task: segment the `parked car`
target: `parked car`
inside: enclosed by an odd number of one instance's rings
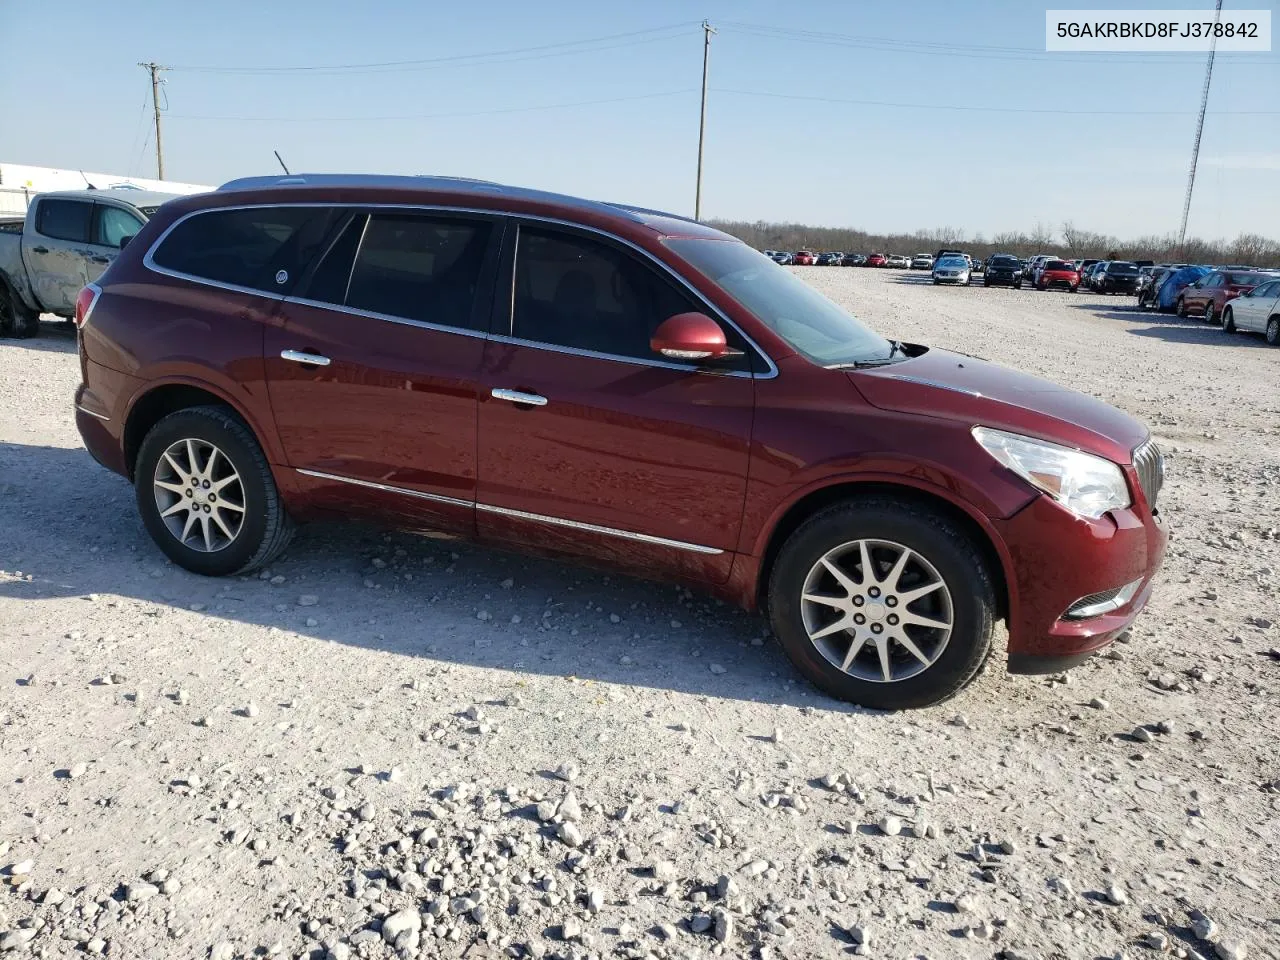
[[[926,253],[915,255],[912,259],[910,265],[910,269],[917,270],[931,270],[934,262],[931,255]]]
[[[40,313],[51,313],[69,320],[74,317],[76,297],[85,285],[97,279],[159,206],[176,195],[114,189],[55,192],[35,196],[24,218],[9,218],[0,224],[0,336],[25,338],[38,335]]]
[[[841,261],[841,265],[846,267],[853,266],[862,266],[866,264],[867,258],[865,255],[856,253],[846,253]]]
[[[1249,291],[1229,301],[1222,312],[1222,328],[1229,333],[1237,331],[1263,332],[1268,345],[1280,346],[1280,277],[1274,277],[1253,287]]]
[[[813,252],[806,250],[795,251],[791,261],[795,265],[814,265],[816,261],[816,256]]]
[[[815,266],[829,266],[832,262],[832,254],[828,252],[820,252],[815,257]]]
[[[1157,292],[1162,282],[1176,268],[1165,266],[1140,267],[1139,283],[1137,294],[1137,308],[1142,310],[1155,305]]]
[[[782,265],[789,265],[793,263],[793,254],[785,251],[778,251],[774,261]]]
[[[1273,278],[1270,273],[1251,271],[1217,270],[1207,275],[1184,289],[1175,301],[1175,312],[1179,317],[1198,316],[1211,323],[1220,322],[1227,301],[1248,293],[1254,287]]]
[[[987,287],[1004,284],[1020,290],[1022,284],[1022,261],[1014,255],[997,253],[988,258],[984,266],[983,285]]]
[[[910,259],[904,255],[898,255],[896,254],[887,256],[885,266],[890,268],[901,269],[908,269],[910,266]]]
[[[1177,268],[1163,278],[1156,291],[1155,304],[1159,312],[1166,313],[1175,310],[1178,295],[1187,287],[1212,272],[1212,268],[1199,265],[1190,265]]]
[[[1076,259],[1075,264],[1079,278],[1078,283],[1083,286],[1085,273],[1095,264],[1100,261],[1096,259],[1086,258],[1077,260]]]
[[[1073,293],[1077,292],[1079,281],[1079,275],[1073,263],[1057,259],[1051,259],[1044,262],[1039,269],[1036,288],[1043,291],[1056,287],[1063,287]]]
[[[971,269],[968,260],[962,255],[940,257],[935,263],[932,272],[932,280],[935,285],[944,283],[961,284],[967,285],[971,283]]]
[[[1094,275],[1095,289],[1099,292],[1105,294],[1125,293],[1136,294],[1138,287],[1138,266],[1130,261],[1108,261],[1104,267],[1096,271]]]
[[[970,254],[966,254],[966,256],[970,261],[972,272],[979,273],[984,271],[984,262],[979,258],[975,257]]]
[[[1091,290],[1097,291],[1100,275],[1105,271],[1108,261],[1097,261],[1085,270],[1082,279],[1082,284]]]
[[[82,381],[75,394],[77,428],[94,459],[132,481],[143,526],[171,561],[200,575],[240,575],[269,564],[287,546],[295,522],[332,514],[371,518],[676,580],[768,614],[774,634],[802,673],[830,694],[880,709],[925,706],[956,693],[987,663],[996,617],[1008,618],[1009,670],[1056,673],[1113,640],[1145,607],[1166,546],[1165,522],[1156,510],[1163,460],[1144,425],[1096,399],[975,358],[882,338],[797,277],[730,236],[687,218],[480,182],[445,178],[304,175],[237,180],[212,193],[167,203],[75,303]]]
[[[1029,281],[1033,285],[1037,284],[1039,279],[1039,273],[1044,264],[1051,259],[1060,259],[1056,255],[1050,254],[1037,254],[1028,261],[1024,271],[1024,280]]]
[[[884,267],[887,263],[887,259],[886,255],[878,253],[872,253],[867,258],[865,266],[870,267]]]
[[[945,256],[964,256],[963,252],[959,250],[949,249],[940,249],[935,253],[934,258],[935,262]]]

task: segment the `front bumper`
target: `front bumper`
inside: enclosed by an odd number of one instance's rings
[[[1168,533],[1160,513],[1148,514],[1143,503],[1112,512],[1095,521],[1077,517],[1043,495],[1009,519],[994,522],[1010,557],[1009,670],[1018,673],[1056,672],[1102,648],[1130,626],[1151,597],[1152,582],[1163,561]],[[1081,598],[1141,579],[1142,585],[1132,600],[1113,612],[1085,620],[1065,619],[1065,612]]]
[[[970,279],[970,275],[963,275],[955,276],[934,274],[933,279],[940,283],[967,284]]]

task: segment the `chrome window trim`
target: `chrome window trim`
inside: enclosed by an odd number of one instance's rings
[[[650,252],[630,241],[606,230],[562,218],[494,209],[425,204],[293,201],[289,202],[266,202],[210,207],[188,212],[170,224],[150,246],[142,260],[143,266],[155,273],[199,284],[284,302],[294,302],[364,317],[425,327],[430,329],[488,337],[488,333],[354,310],[345,306],[309,300],[199,277],[163,267],[155,263],[153,255],[173,230],[187,220],[200,215],[226,211],[292,207],[338,209],[390,210],[479,215],[499,219],[548,223],[599,235],[626,246],[670,276],[711,313],[736,331],[767,364],[766,372],[720,371],[694,364],[676,364],[566,348],[499,335],[491,336],[494,340],[627,363],[757,379],[772,379],[778,375],[778,368],[770,356],[736,323],[707,299],[687,280]],[[514,298],[515,269],[512,273],[512,294]]]
[[[378,313],[321,301],[315,301],[305,298],[288,296],[282,302],[307,306],[359,317],[436,331],[483,339],[488,339],[487,331],[451,326]]]
[[[384,492],[395,493],[435,502],[456,506],[470,507],[489,513],[587,532],[597,533],[614,537],[706,555],[719,555],[725,553],[722,549],[609,527],[444,496],[395,486],[295,467],[297,473],[310,477],[355,485]]]

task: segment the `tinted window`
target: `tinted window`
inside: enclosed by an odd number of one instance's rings
[[[1110,262],[1106,268],[1107,272],[1113,274],[1136,275],[1137,271],[1137,266],[1130,262]]]
[[[1074,271],[1074,266],[1063,261],[1054,260],[1052,261],[1048,261],[1045,265],[1045,270],[1068,271]]]
[[[304,290],[300,291],[301,297],[320,302],[341,305],[345,304],[353,263],[362,238],[368,218],[366,214],[360,213],[351,217],[316,267]]]
[[[448,326],[478,329],[482,325],[474,320],[477,290],[493,224],[484,220],[380,214],[370,216],[353,268],[345,304],[366,311]]]
[[[331,213],[316,207],[263,207],[202,212],[178,223],[152,254],[152,261],[158,266],[202,279],[276,293],[288,293],[291,284],[319,251]],[[284,271],[284,281],[277,280],[280,271]]]
[[[705,310],[687,294],[624,251],[581,235],[533,227],[520,227],[517,251],[512,335],[517,338],[619,356],[659,361],[650,344],[652,335],[664,320],[679,313]],[[752,255],[776,268],[767,259],[752,250]],[[726,329],[726,335],[732,338],[734,331]]]
[[[121,208],[102,204],[98,204],[92,240],[95,244],[118,247],[123,237],[136,235],[141,228],[142,222],[137,216]]]
[[[1274,281],[1262,285],[1255,290],[1254,296],[1265,298],[1273,297],[1280,293],[1280,281]]]
[[[37,232],[46,237],[77,242],[88,242],[91,215],[93,204],[88,201],[48,199],[40,202],[36,228]]]

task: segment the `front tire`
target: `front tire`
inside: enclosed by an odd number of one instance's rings
[[[269,465],[252,431],[228,409],[213,405],[184,409],[164,417],[148,432],[140,448],[134,471],[135,495],[142,520],[153,540],[169,558],[189,571],[208,576],[223,576],[247,572],[271,562],[288,546],[294,528],[282,505]]]
[[[1214,311],[1214,306],[1212,301],[1210,301],[1205,308],[1203,317],[1204,321],[1211,324],[1217,322]]]
[[[769,580],[768,607],[773,631],[795,666],[814,684],[832,696],[876,709],[896,710],[929,706],[952,697],[974,678],[990,653],[996,605],[993,581],[977,545],[946,516],[931,509],[893,499],[877,498],[836,504],[814,515],[790,535],[780,550]]]
[[[1236,327],[1234,319],[1233,310],[1229,307],[1224,310],[1222,317],[1222,329],[1227,333],[1232,333],[1236,332]]]
[[[1180,318],[1186,318],[1185,302],[1181,297],[1175,302],[1175,315]]]
[[[1280,346],[1280,316],[1272,316],[1268,322],[1265,331],[1265,339],[1268,345],[1275,346]]]

